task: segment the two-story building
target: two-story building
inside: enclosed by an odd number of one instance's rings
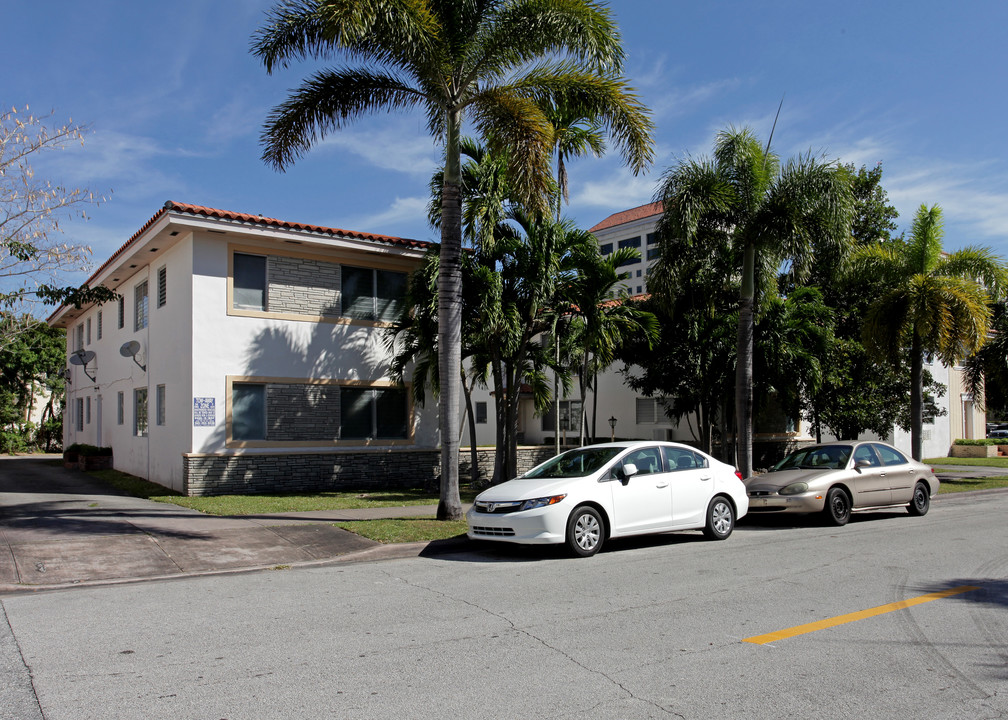
[[[66,328],[68,357],[64,447],[77,443],[112,446],[116,468],[190,494],[344,488],[366,482],[394,485],[431,483],[439,473],[437,409],[414,407],[408,388],[396,387],[389,381],[385,329],[398,311],[409,273],[418,266],[429,245],[417,241],[295,223],[169,201],[91,276],[88,284],[108,286],[119,294],[119,301],[79,308],[62,306],[48,319],[51,325]]]

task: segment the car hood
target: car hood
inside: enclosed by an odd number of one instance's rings
[[[489,488],[478,495],[476,500],[499,502],[530,499],[568,492],[572,483],[585,482],[586,478],[517,478]]]
[[[766,473],[748,478],[745,483],[748,492],[759,491],[776,491],[790,484],[798,482],[807,482],[810,486],[843,472],[835,469],[797,469],[792,469]]]

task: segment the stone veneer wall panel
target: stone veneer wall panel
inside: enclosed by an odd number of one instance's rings
[[[288,257],[268,256],[268,306],[269,312],[297,314],[316,317],[337,317],[341,315],[341,266],[337,263],[311,259]]]
[[[191,496],[277,492],[309,492],[343,490],[369,490],[395,488],[424,488],[436,491],[440,477],[440,451],[436,449],[417,450],[355,451],[323,453],[244,454],[230,455],[192,455],[183,457],[184,492]],[[553,455],[552,447],[519,447],[519,472],[524,472]],[[479,449],[478,465],[481,484],[488,483],[493,471],[494,449]],[[463,452],[460,461],[460,477],[464,483],[469,480],[469,452]]]

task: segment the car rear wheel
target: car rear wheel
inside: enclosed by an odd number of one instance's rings
[[[926,483],[922,482],[918,482],[915,487],[911,502],[908,507],[910,514],[914,516],[923,516],[928,512],[930,503],[930,490]]]
[[[704,528],[704,534],[708,539],[717,540],[723,540],[730,536],[733,530],[735,521],[734,510],[730,502],[724,496],[718,496],[711,501],[708,508],[706,524]]]
[[[843,526],[849,521],[851,512],[851,503],[849,498],[842,488],[832,488],[827,495],[824,510],[824,514],[828,523],[837,526]]]
[[[602,545],[604,538],[604,526],[601,516],[597,510],[589,506],[580,506],[573,511],[568,521],[566,535],[566,543],[574,555],[581,557],[589,557],[598,552]]]

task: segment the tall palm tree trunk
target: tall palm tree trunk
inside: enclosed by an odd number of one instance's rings
[[[911,453],[914,459],[920,461],[922,457],[923,394],[922,380],[923,368],[923,352],[921,339],[918,334],[914,331],[911,349]]]
[[[752,476],[752,422],[753,404],[752,387],[753,365],[753,345],[754,323],[753,318],[755,259],[755,248],[747,242],[744,255],[742,282],[740,296],[738,330],[736,386],[737,461],[743,477]]]
[[[437,520],[458,520],[463,516],[459,492],[459,432],[460,422],[462,278],[461,257],[462,244],[461,191],[461,167],[459,145],[461,117],[458,111],[448,113],[446,133],[446,158],[442,204],[442,235],[438,284],[438,309],[439,375],[441,382],[439,401],[439,424],[441,447],[441,469],[440,498],[437,511]]]

